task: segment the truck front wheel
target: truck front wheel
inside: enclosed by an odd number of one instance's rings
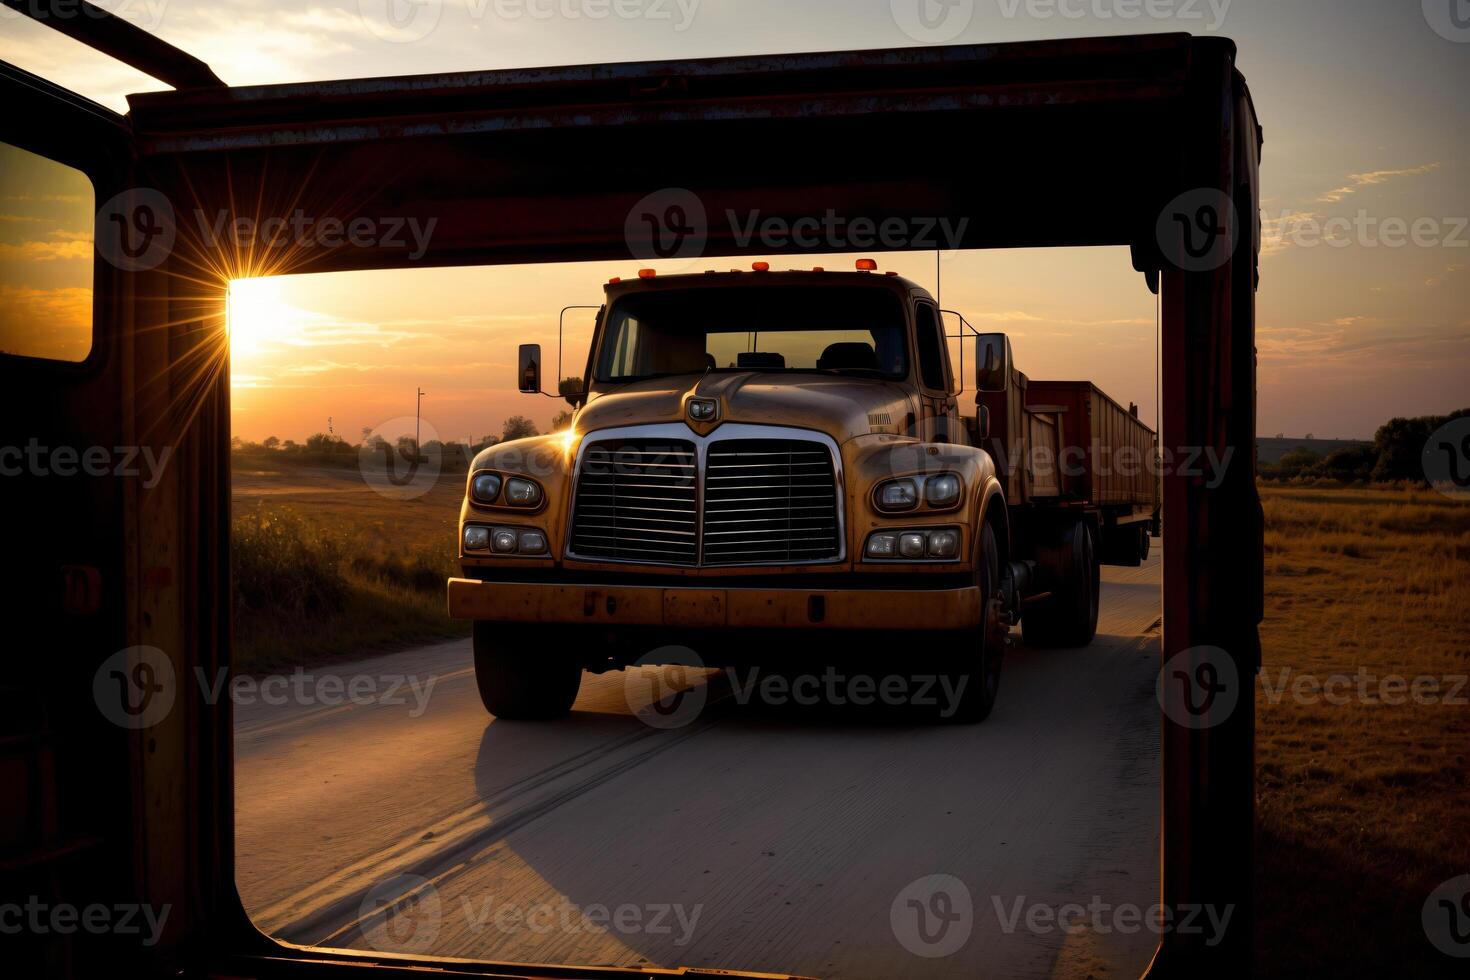
[[[1022,616],[1023,639],[1028,646],[1078,647],[1087,645],[1095,637],[1100,595],[1100,570],[1091,526],[1085,521],[1078,521],[1065,528],[1056,540],[1037,549],[1038,565],[1044,570],[1052,586],[1050,597],[1027,604]]]
[[[997,697],[1004,649],[1009,622],[999,601],[999,552],[994,531],[988,522],[982,526],[976,573],[982,613],[980,629],[965,632],[959,639],[960,655],[968,661],[972,668],[954,677],[954,689],[959,691],[957,708],[950,717],[953,721],[964,723],[978,723],[990,715]]]
[[[498,718],[510,720],[541,720],[560,717],[569,711],[578,693],[582,672],[581,665],[555,643],[547,644],[545,636],[534,637],[529,629],[521,625],[478,621],[473,624],[473,649],[476,678],[481,699],[487,711]]]

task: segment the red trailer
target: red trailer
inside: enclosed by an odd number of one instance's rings
[[[1013,578],[1025,610],[1020,620],[1028,643],[1078,645],[1088,642],[1095,631],[1100,564],[1137,566],[1149,553],[1150,535],[1157,532],[1159,499],[1155,433],[1138,418],[1136,405],[1125,409],[1089,381],[1032,381],[1015,367],[1007,338],[994,333],[983,340],[980,349],[995,351],[994,363],[1005,364],[1003,385],[982,386],[977,396],[985,447],[996,462],[997,474],[1005,488],[1016,565]]]
[[[1089,381],[1030,381],[1026,391],[1026,412],[1032,417],[1049,418],[1056,437],[1057,502],[1081,503],[1098,518],[1101,563],[1105,564],[1136,565],[1148,554],[1149,534],[1155,529],[1158,515],[1158,488],[1155,432],[1138,419],[1136,403],[1125,409]]]

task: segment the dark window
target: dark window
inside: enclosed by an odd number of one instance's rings
[[[944,347],[937,316],[932,306],[922,303],[917,306],[916,317],[916,336],[921,377],[924,388],[940,391],[946,390]]]
[[[886,288],[870,286],[751,285],[747,286],[664,289],[626,296],[611,307],[595,374],[600,381],[618,382],[660,375],[736,370],[832,372],[872,377],[901,378],[907,371],[902,305],[897,295]]]

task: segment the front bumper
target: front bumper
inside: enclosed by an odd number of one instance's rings
[[[661,626],[683,628],[776,628],[892,630],[951,630],[978,627],[981,620],[979,586],[929,590],[762,588],[696,588],[653,586],[582,585],[530,582],[493,582],[452,577],[448,584],[449,615],[454,618],[506,622],[549,623],[619,626]]]

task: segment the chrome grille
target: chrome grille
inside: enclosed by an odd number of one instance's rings
[[[658,442],[650,440],[621,440],[592,443],[583,453],[578,478],[571,530],[571,550],[580,557],[693,566],[698,558],[697,511],[697,458],[694,445],[688,442]]]
[[[821,443],[799,440],[743,439],[715,442],[708,447],[704,476],[703,563],[710,565],[836,559],[840,553],[836,482],[831,455]]]
[[[800,439],[798,430],[730,424],[709,438],[682,439],[685,427],[652,426],[596,433],[580,452],[567,550],[569,557],[645,564],[718,566],[836,561],[844,557],[840,475],[833,445],[814,439]],[[790,438],[772,438],[767,433],[795,433]]]

